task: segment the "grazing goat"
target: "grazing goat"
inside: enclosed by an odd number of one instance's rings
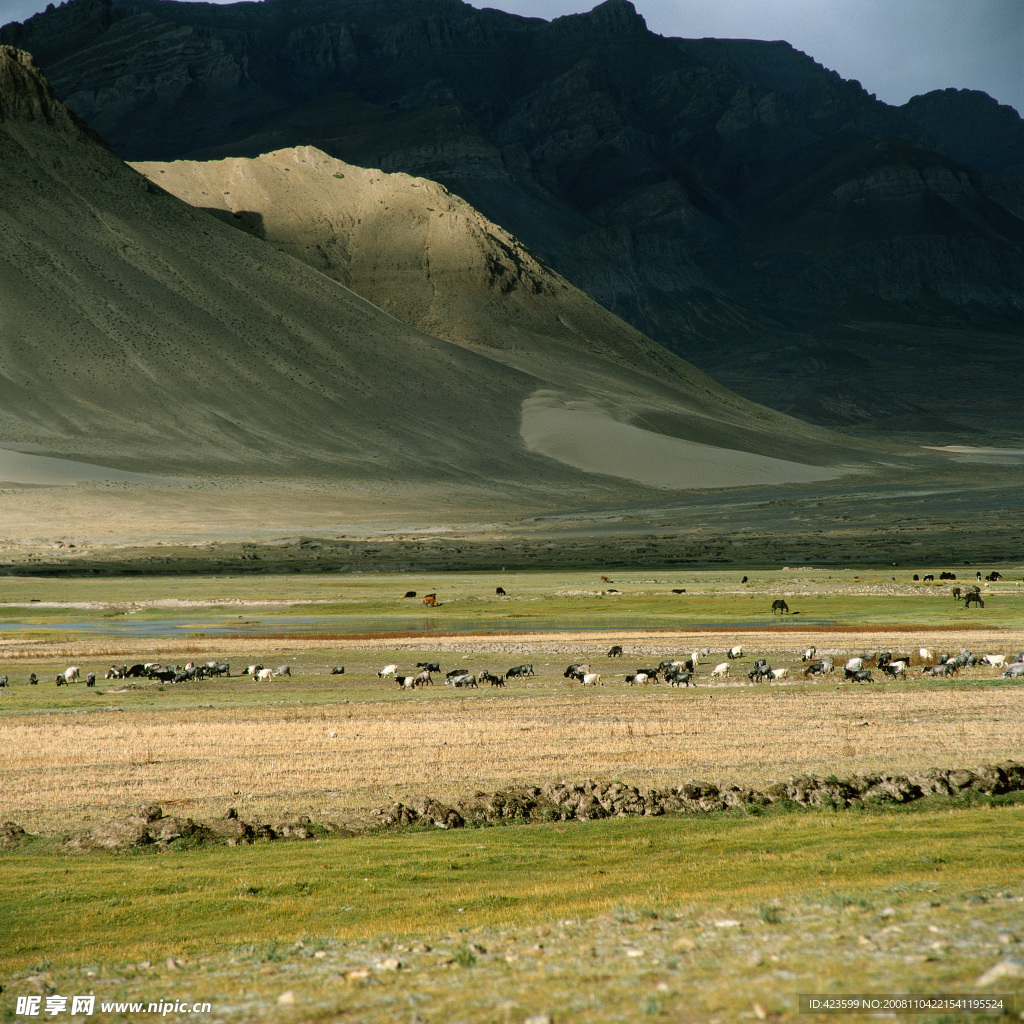
[[[485,670],[480,673],[479,677],[480,681],[488,683],[493,687],[504,687],[505,683],[503,677],[495,675],[487,670]]]
[[[1024,662],[1015,662],[1006,668],[1001,678],[1015,679],[1024,676]]]
[[[783,668],[770,670],[770,675],[773,680],[781,680],[786,678],[788,673],[788,668]]]
[[[278,676],[286,676],[291,677],[291,671],[290,666],[286,664],[280,666],[274,670],[274,674]]]
[[[623,656],[623,649],[621,645],[614,645],[607,651],[606,657],[611,658]]]
[[[585,686],[595,686],[601,682],[601,675],[598,673],[592,673],[588,672],[582,676],[581,683]]]
[[[898,677],[906,678],[907,663],[903,660],[891,661],[881,667],[884,673],[894,679]]]
[[[67,668],[63,674],[65,685],[69,684],[71,681],[80,679],[80,670],[78,666],[72,666]]]
[[[433,662],[417,663],[416,667],[422,669],[426,669],[428,672],[437,673],[441,672],[439,662]]]
[[[402,676],[396,675],[395,678],[397,686],[401,689],[406,690],[410,690],[415,689],[417,684],[414,676]]]
[[[670,685],[675,687],[684,686],[689,686],[693,677],[691,672],[683,670],[666,674],[666,680]]]
[[[864,659],[860,657],[849,658],[844,666],[845,677],[848,679],[853,677],[855,673],[864,668]]]
[[[856,682],[872,682],[872,674],[871,670],[862,668],[854,672],[849,678]]]
[[[345,672],[345,666],[334,666],[331,670],[330,675],[343,675]]]
[[[1006,656],[1001,654],[987,654],[980,657],[978,660],[994,668],[1001,668],[1005,666],[1006,660]]]
[[[736,645],[729,649],[726,656],[731,659],[737,659],[743,657],[743,649],[742,645]]]
[[[261,669],[255,674],[254,681],[259,682],[269,682],[273,680],[274,676],[272,670],[265,668]]]
[[[398,664],[392,663],[383,667],[377,674],[378,678],[384,678],[388,676],[396,676]]]
[[[35,672],[31,672],[28,681],[30,685],[38,685],[38,678]]]
[[[727,678],[731,667],[728,662],[718,664],[712,671],[711,676],[714,678]]]
[[[816,646],[812,646],[805,650],[801,657],[801,662],[808,662],[814,660],[816,652]]]
[[[8,675],[4,675],[0,677],[0,687],[8,687]]]
[[[520,665],[511,667],[506,673],[506,678],[530,676],[535,675],[532,663],[525,663]]]

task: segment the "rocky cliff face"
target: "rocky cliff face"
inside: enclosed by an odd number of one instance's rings
[[[308,144],[348,162],[437,179],[517,237],[574,284],[656,340],[761,401],[829,422],[870,422],[877,395],[896,394],[886,379],[849,378],[861,350],[846,339],[849,322],[868,324],[877,338],[958,326],[971,334],[973,349],[1019,333],[1024,320],[1024,198],[1008,114],[970,96],[935,94],[894,109],[782,42],[669,39],[652,34],[627,0],[607,0],[588,14],[543,21],[472,8],[458,1],[289,0],[222,7],[155,0],[74,0],[0,32],[0,39],[31,49],[52,77],[57,93],[129,160],[245,156]],[[926,407],[966,365],[937,365],[890,344],[894,377],[921,381],[916,400]],[[808,356],[825,348],[834,354],[817,378],[804,378]],[[822,386],[838,399],[827,409],[817,403]],[[965,125],[982,126],[973,142]]]

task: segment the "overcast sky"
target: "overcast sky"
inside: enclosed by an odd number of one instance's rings
[[[651,30],[661,34],[688,37],[784,39],[847,78],[858,79],[866,89],[888,103],[901,104],[915,94],[946,87],[979,89],[1024,112],[1024,0],[633,0]],[[597,2],[569,0],[478,0],[472,6],[497,8],[524,15],[546,18],[587,10]],[[46,0],[0,0],[0,24],[25,18],[46,7]]]

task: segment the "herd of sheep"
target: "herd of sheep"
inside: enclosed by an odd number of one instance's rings
[[[1024,678],[1024,650],[1014,656],[991,652],[978,656],[969,651],[937,655],[923,647],[913,652],[895,655],[890,651],[874,651],[849,658],[842,664],[843,678],[856,682],[873,682],[873,669],[892,679],[905,678],[911,665],[919,667],[923,675],[947,678],[975,665],[1004,670],[1001,678]],[[180,682],[232,675],[227,662],[209,661],[203,664],[167,665],[151,662],[111,666],[104,676],[108,679],[147,679],[162,682]],[[709,664],[710,648],[700,648],[684,658],[662,660],[657,666],[643,666],[624,674],[622,681],[631,686],[667,683],[675,688],[697,685],[699,665]],[[462,667],[445,672],[445,685],[457,688],[478,688],[480,684],[504,688],[506,680],[536,675],[532,663],[511,666],[502,676],[485,669],[474,672]],[[387,664],[376,673],[379,679],[392,678],[401,690],[411,690],[432,684],[434,675],[442,672],[439,662],[417,662],[415,673],[400,673],[398,663]],[[815,646],[801,652],[802,674],[805,678],[835,674],[837,662],[833,656],[818,656]],[[782,681],[789,677],[789,667],[773,668],[765,658],[756,658],[746,674],[751,683]],[[561,675],[584,686],[605,685],[601,674],[585,662],[572,662]],[[260,683],[272,682],[275,677],[291,677],[291,665],[283,664],[272,670],[261,664],[249,664],[243,674]],[[744,657],[744,648],[740,644],[724,651],[728,660],[715,664],[706,679],[724,681],[730,679],[733,662]],[[71,666],[56,675],[57,687],[84,680],[79,666]],[[606,653],[607,660],[623,657],[623,646],[614,644]],[[95,687],[96,673],[88,672],[84,677],[85,686]],[[333,666],[329,675],[344,675],[345,666]],[[35,671],[28,676],[30,686],[40,683]],[[0,688],[10,686],[7,674],[0,677]]]

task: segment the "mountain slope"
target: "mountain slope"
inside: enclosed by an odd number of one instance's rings
[[[826,423],[890,430],[889,408],[908,409],[904,428],[960,432],[1017,430],[1013,408],[990,410],[984,419],[943,402],[950,377],[983,384],[970,359],[1006,364],[1009,375],[1024,371],[1024,355],[1016,342],[1024,325],[1024,185],[1008,175],[1016,166],[991,137],[1007,119],[966,117],[984,137],[963,149],[922,103],[890,107],[786,44],[743,40],[675,40],[654,35],[627,0],[608,0],[587,14],[541,21],[471,7],[458,1],[291,0],[222,6],[155,0],[72,0],[0,33],[1,38],[35,50],[62,97],[127,159],[221,158],[312,145],[348,163],[431,178],[465,199],[592,298],[658,342],[758,401]],[[886,360],[863,359],[863,337],[875,339]],[[930,342],[949,330],[960,335],[950,346]],[[996,161],[973,168],[968,157]]]
[[[327,276],[181,202],[123,164],[58,103],[29,56],[5,47],[0,57],[0,442],[36,453],[80,458],[147,472],[222,473],[262,477],[307,475],[354,481],[456,480],[486,484],[565,485],[592,479],[544,453],[546,444],[524,442],[524,410],[540,396],[560,406],[578,398],[600,406],[607,422],[625,425],[638,414],[653,418],[667,435],[755,453],[799,454],[799,461],[773,467],[784,480],[834,475],[813,466],[850,458],[827,434],[747,404],[604,313],[593,313],[594,340],[563,327],[563,340],[512,330],[502,343],[477,350],[414,330]],[[725,485],[748,482],[734,473],[714,478]],[[549,274],[542,286],[557,290],[559,281]]]

